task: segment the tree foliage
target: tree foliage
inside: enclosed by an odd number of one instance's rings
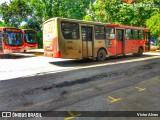
[[[146,24],[149,29],[150,27],[151,33],[151,35],[156,38],[160,37],[160,13],[158,14],[157,14],[153,16],[149,19],[147,20]]]
[[[157,3],[160,3],[156,0],[144,0],[140,2],[134,2],[131,4],[124,3],[122,0],[111,0],[113,1],[105,0],[97,0],[97,2],[96,3],[91,5],[89,9],[89,13],[85,18],[89,20],[96,21],[106,22],[123,24],[130,25],[141,26],[145,27],[145,23],[147,19],[148,19],[153,15],[160,12],[159,6],[160,4]]]
[[[23,26],[21,26],[21,28],[31,28],[36,30],[38,35],[37,37],[41,47],[42,45],[42,25],[44,21],[50,18],[55,17],[63,17],[77,19],[83,19],[83,18],[86,14],[86,12],[85,12],[89,6],[91,4],[95,1],[93,0],[39,0],[37,3],[37,0],[12,0],[10,4],[7,4],[6,2],[0,5],[0,11],[2,18],[6,24],[9,24],[16,27],[20,27],[21,24],[23,22],[27,23]]]
[[[42,46],[42,26],[44,21],[50,18],[55,17],[62,17],[75,19],[95,21],[99,21],[107,23],[116,23],[130,25],[141,26],[145,27],[146,25],[146,21],[147,19],[151,19],[154,15],[160,12],[160,1],[158,0],[143,0],[139,2],[134,2],[131,4],[124,3],[123,0],[37,0],[13,0],[9,3],[11,4],[4,3],[0,5],[0,15],[2,19],[5,22],[0,22],[0,25],[7,25],[24,28],[31,28],[36,30],[37,32],[37,38],[39,42],[40,46]],[[22,23],[26,24],[22,26]],[[152,20],[149,22],[153,22]],[[154,32],[152,29],[152,30],[154,35]]]
[[[16,27],[19,27],[22,21],[27,21],[28,17],[28,16],[32,15],[32,11],[27,2],[27,0],[12,0],[10,4],[5,3],[7,2],[3,3],[0,7],[0,10],[2,18],[3,19],[5,23],[10,24]]]
[[[0,21],[0,26],[4,27],[6,26],[10,26],[12,25],[6,24],[2,21]]]

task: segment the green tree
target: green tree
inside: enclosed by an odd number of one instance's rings
[[[160,9],[159,8],[158,1],[148,0],[144,0],[140,2],[134,2],[131,4],[124,3],[122,0],[111,0],[113,1],[105,0],[97,0],[97,2],[91,5],[88,11],[89,14],[84,18],[87,19],[94,21],[97,21],[109,23],[116,23],[130,25],[141,26],[145,26],[145,24],[146,20],[150,18],[153,15],[157,13],[159,13]]]
[[[0,10],[0,11],[2,18],[6,24],[10,24],[16,27],[19,27],[20,25],[23,21],[27,21],[27,20],[29,16],[32,16],[33,11],[31,9],[27,1],[28,0],[13,0],[9,3],[11,4],[7,4],[6,2],[2,4],[1,3]]]
[[[12,26],[8,24],[6,24],[2,21],[0,21],[0,25],[1,27]]]
[[[94,4],[92,3],[96,0],[39,0],[38,4],[37,1],[38,0],[30,0],[30,3],[32,7],[32,9],[34,9],[36,17],[37,16],[41,16],[42,21],[44,21],[50,18],[55,17],[63,17],[77,19],[83,19],[83,17],[87,14],[86,11],[89,7],[90,4]]]
[[[95,1],[93,0],[39,0],[37,3],[37,0],[29,0],[29,4],[32,10],[34,11],[32,17],[31,17],[27,20],[27,24],[24,26],[22,27],[27,27],[32,28],[38,31],[37,33],[39,40],[40,46],[42,46],[42,30],[41,32],[42,26],[44,21],[50,18],[57,17],[61,17],[77,19],[83,19],[86,14],[87,8],[89,8],[89,5],[93,3]]]
[[[151,32],[151,35],[155,38],[156,38],[160,37],[160,13],[158,14],[157,14],[153,16],[149,19],[146,21],[146,25],[149,29],[150,27]]]

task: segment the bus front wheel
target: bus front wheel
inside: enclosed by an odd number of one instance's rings
[[[100,49],[97,54],[97,61],[105,61],[106,57],[106,51],[104,49]]]

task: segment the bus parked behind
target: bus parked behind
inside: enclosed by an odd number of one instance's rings
[[[23,52],[24,50],[23,42],[22,37],[22,33],[20,29],[13,27],[0,27],[0,52],[1,56],[3,54],[10,54],[16,52]]]
[[[89,58],[93,59],[97,59],[97,61],[103,61],[107,58],[105,57],[113,56],[129,54],[130,53],[138,55],[142,55],[144,51],[148,51],[149,49],[149,29],[137,27],[130,26],[126,26],[115,24],[110,24],[95,22],[90,22],[79,20],[63,18],[53,18],[44,22],[43,27],[43,39],[44,55],[46,56],[50,56],[54,58],[61,58],[78,59]]]
[[[38,43],[36,39],[36,31],[32,29],[22,29],[22,32],[24,44],[24,52],[28,51],[26,50],[37,49],[38,47]]]
[[[116,24],[106,24],[106,43],[107,51],[110,57],[111,56],[124,55],[129,54],[131,53],[135,55],[140,56],[144,53],[142,52],[146,52],[150,50],[150,30],[146,28],[137,27],[133,26],[120,25]]]

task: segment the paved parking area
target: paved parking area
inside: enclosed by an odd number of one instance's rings
[[[68,114],[70,114],[70,117],[57,118],[44,118],[47,120],[54,120],[52,119],[59,120],[159,120],[160,118],[160,112],[158,112],[159,117],[155,117],[158,115],[154,113],[154,111],[160,111],[160,85],[160,76],[158,76],[143,82],[124,88],[102,95],[79,102],[57,110],[55,111],[68,111]],[[100,114],[99,111],[116,111],[116,112],[121,111],[126,111],[126,116],[128,111],[133,111],[133,114],[131,112],[131,115],[135,115],[134,113],[138,113],[136,117],[91,117],[92,116],[99,116],[95,114],[94,115],[87,111],[97,111],[98,111],[97,114]],[[152,116],[154,117],[150,117],[138,116],[139,113],[143,114],[144,113],[139,111],[149,111],[148,113],[152,113],[151,111],[153,111]],[[89,117],[81,117],[82,116],[84,111],[85,115],[86,116],[87,116],[86,113]],[[77,112],[77,110],[79,111],[81,112]],[[76,113],[73,112],[76,111]]]
[[[26,57],[3,59],[0,60],[0,83],[0,107],[5,110],[10,108],[10,110],[47,110],[64,111],[68,112],[69,116],[67,117],[61,117],[57,118],[53,117],[43,118],[37,118],[37,120],[106,120],[159,120],[159,117],[126,117],[93,117],[96,113],[91,116],[88,114],[89,117],[82,117],[84,113],[74,113],[74,111],[118,111],[133,111],[138,113],[140,111],[160,111],[160,73],[159,75],[160,69],[160,52],[152,52],[151,53],[147,53],[142,57],[135,57],[129,56],[110,59],[104,62],[99,63],[92,61],[83,62],[81,61],[57,59],[40,56],[36,57],[31,54],[24,54],[28,56]]]
[[[8,59],[0,59],[0,80],[4,80],[16,78],[21,77],[34,76],[38,74],[52,73],[62,71],[73,69],[76,67],[75,63],[73,64],[72,62],[70,65],[66,66],[63,64],[61,67],[62,61],[69,61],[69,59],[62,59],[46,57],[43,56],[43,49],[34,50],[31,50],[26,53],[22,53],[13,55],[14,56]],[[146,55],[152,55],[151,58],[155,58],[160,55],[160,52],[151,52],[143,54]],[[54,64],[50,64],[54,62],[55,63],[57,62],[58,64],[56,65],[57,64],[52,65]],[[114,63],[117,64],[118,62],[118,58],[117,61]],[[94,64],[100,64],[98,63],[93,63]],[[61,62],[60,65],[58,62]],[[141,59],[140,57],[139,61]],[[86,66],[88,66],[87,63]],[[109,62],[111,61],[106,61]],[[90,66],[92,63],[92,61],[91,63]]]

